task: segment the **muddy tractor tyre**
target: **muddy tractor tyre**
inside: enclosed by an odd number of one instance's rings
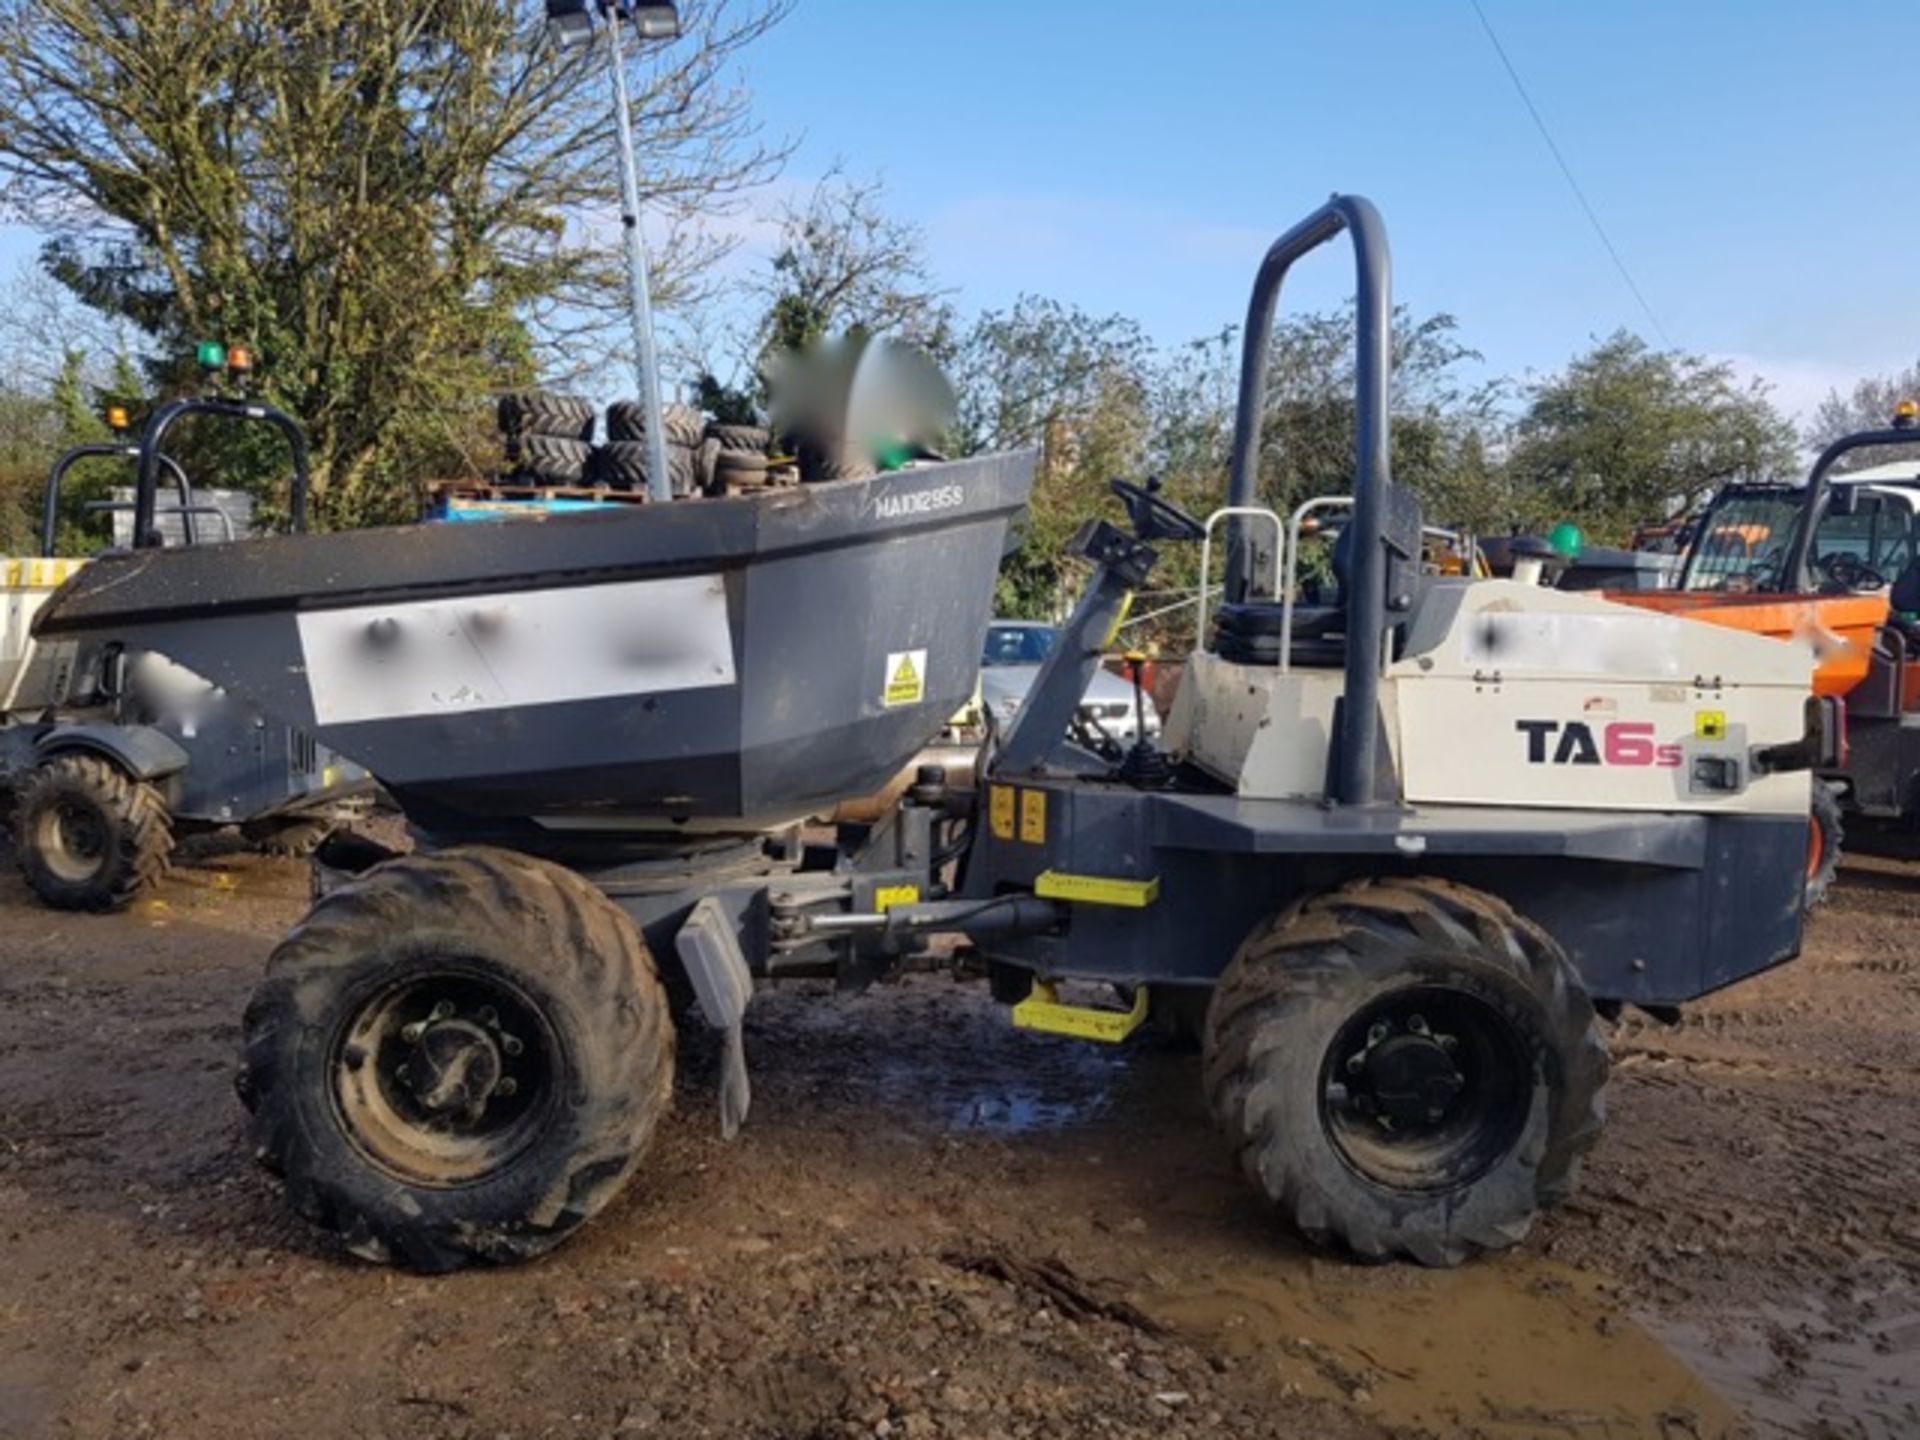
[[[662,412],[662,423],[668,445],[688,450],[697,449],[705,437],[706,421],[699,411],[684,405],[666,405]],[[644,405],[637,401],[618,401],[607,409],[607,437],[609,441],[642,442],[646,439],[646,415]]]
[[[122,909],[164,875],[172,849],[171,818],[161,793],[101,756],[71,752],[42,761],[19,792],[14,815],[15,855],[27,884],[46,905],[59,910],[104,912]]]
[[[638,1166],[670,1101],[676,1041],[665,995],[640,932],[612,902],[572,871],[506,850],[470,847],[392,860],[323,897],[275,951],[245,1014],[241,1090],[258,1159],[282,1178],[290,1204],[363,1258],[428,1272],[527,1259],[553,1247],[612,1200]]]
[[[330,816],[286,816],[249,822],[241,827],[241,837],[263,854],[282,858],[303,859],[311,857],[340,826],[340,822]]]
[[[1805,905],[1809,910],[1825,900],[1837,876],[1843,846],[1844,820],[1839,791],[1831,784],[1816,778],[1813,783],[1810,817],[1805,893]]]
[[[526,391],[505,394],[497,405],[497,422],[501,434],[509,439],[542,436],[580,442],[592,442],[595,428],[595,414],[592,406],[585,400],[544,391]]]
[[[594,459],[594,447],[583,441],[539,435],[526,435],[515,441],[511,451],[515,478],[521,483],[546,486],[579,487],[588,483],[590,467]]]
[[[1568,958],[1548,936],[1496,898],[1441,879],[1357,881],[1287,908],[1246,940],[1217,985],[1207,1016],[1203,1069],[1208,1102],[1252,1184],[1308,1239],[1375,1261],[1403,1257],[1437,1267],[1522,1241],[1540,1209],[1564,1200],[1603,1124],[1607,1056],[1589,999]]]

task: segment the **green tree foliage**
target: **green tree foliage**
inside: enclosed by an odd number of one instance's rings
[[[149,0],[137,5],[98,5],[86,0],[0,0],[0,175],[13,208],[49,233],[46,267],[90,306],[135,325],[156,356],[179,357],[206,335],[252,346],[261,358],[260,392],[304,421],[313,440],[317,509],[333,525],[404,515],[411,477],[475,463],[477,399],[488,390],[533,379],[543,343],[600,336],[620,297],[616,226],[580,221],[607,208],[612,137],[597,54],[556,52],[541,32],[541,7],[516,0]],[[690,37],[633,63],[650,213],[685,221],[764,178],[777,157],[756,141],[745,94],[730,83],[730,60],[780,17],[784,0],[686,0]],[[656,279],[668,303],[712,252],[678,226]],[[262,439],[224,455],[223,480],[284,470]],[[178,363],[159,362],[150,378],[164,392],[195,383]]]
[[[1888,376],[1861,379],[1846,396],[1831,390],[1815,411],[1807,431],[1807,441],[1819,449],[1845,435],[1865,430],[1884,429],[1891,425],[1896,405],[1903,400],[1920,400],[1920,361],[1911,367]],[[1839,462],[1844,469],[1882,464],[1897,460],[1920,459],[1920,442],[1910,447],[1893,447],[1861,451]]]
[[[1530,386],[1514,432],[1509,465],[1514,523],[1535,528],[1566,520],[1580,525],[1590,540],[1620,543],[1638,523],[1684,514],[1728,481],[1776,478],[1791,473],[1797,463],[1794,427],[1771,405],[1762,382],[1739,383],[1727,365],[1680,352],[1654,350],[1632,334],[1620,331],[1574,359],[1564,371]]]
[[[1005,615],[1046,615],[1058,605],[1065,545],[1083,520],[1106,507],[1105,482],[1115,476],[1141,475],[1153,423],[1152,349],[1138,325],[1120,316],[1097,317],[1057,301],[1025,295],[1006,310],[982,314],[959,344],[954,369],[959,399],[958,450],[1038,449],[1039,467],[1022,546],[1003,568],[997,602]]]

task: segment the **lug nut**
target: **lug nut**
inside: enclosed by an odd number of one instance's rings
[[[1429,1032],[1429,1027],[1423,1016],[1417,1014],[1410,1017],[1407,1023],[1408,1029],[1412,1034],[1419,1036],[1427,1036]]]
[[[426,1022],[417,1021],[404,1026],[401,1032],[401,1037],[407,1044],[418,1044],[422,1040],[426,1027]]]
[[[507,1056],[512,1057],[520,1055],[524,1048],[523,1042],[511,1035],[503,1034],[501,1038],[501,1048]]]
[[[1375,1022],[1368,1030],[1368,1042],[1369,1046],[1381,1044],[1389,1037],[1390,1027],[1384,1022]]]
[[[517,1093],[517,1082],[514,1078],[509,1076],[499,1080],[494,1088],[494,1092],[498,1097],[509,1098]]]
[[[454,1015],[455,1011],[452,1003],[444,1000],[435,1004],[431,1012],[430,1019],[437,1022],[450,1018]]]

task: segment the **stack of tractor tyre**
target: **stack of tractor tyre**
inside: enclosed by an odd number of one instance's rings
[[[510,393],[501,397],[497,409],[498,424],[505,444],[511,483],[549,487],[577,487],[589,484],[595,464],[594,436],[595,418],[592,406],[579,398],[535,390]]]
[[[638,401],[619,401],[607,408],[607,443],[601,447],[598,480],[613,489],[646,493],[650,486],[650,464],[645,407]],[[706,423],[699,411],[680,405],[668,405],[661,411],[671,495],[679,499],[699,493],[704,483],[700,455]]]
[[[776,486],[795,483],[797,474],[790,465],[777,463],[770,453],[773,438],[767,429],[757,426],[714,422],[707,426],[704,450],[709,459],[708,494],[717,496],[752,493]]]
[[[618,401],[606,409],[606,443],[593,445],[596,417],[587,401],[546,391],[511,392],[499,400],[498,418],[509,465],[508,483],[552,488],[597,487],[644,497],[650,493],[650,453],[645,406],[634,400]],[[710,422],[699,410],[683,405],[666,405],[662,415],[669,485],[674,499],[751,494],[809,479],[831,479],[871,473],[803,449],[798,459],[774,455],[774,435],[763,426]]]

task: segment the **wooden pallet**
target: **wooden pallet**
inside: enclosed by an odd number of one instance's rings
[[[554,486],[461,481],[428,481],[425,488],[430,500],[489,501],[524,501],[544,499],[562,499],[611,503],[636,504],[645,503],[649,497],[645,491],[618,489],[604,485],[582,486]]]

